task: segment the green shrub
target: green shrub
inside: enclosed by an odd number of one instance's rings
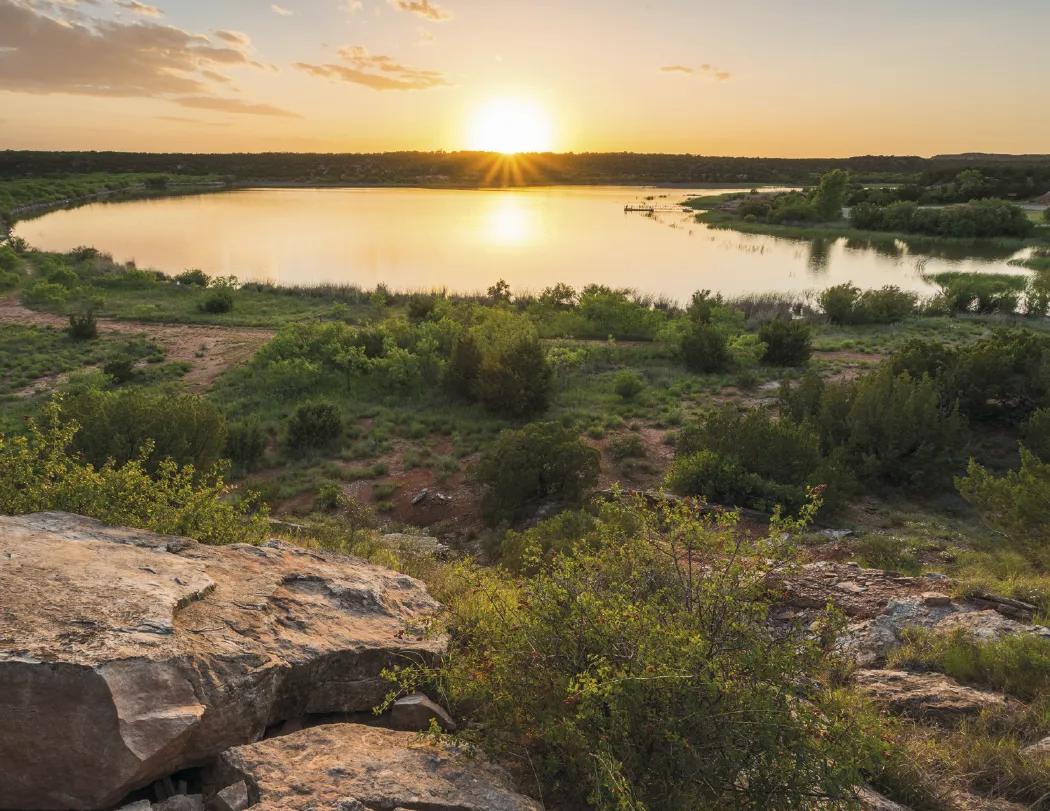
[[[37,281],[23,290],[21,296],[21,301],[25,306],[33,309],[56,310],[64,308],[68,302],[69,290],[61,285],[45,281]]]
[[[78,341],[95,339],[98,335],[98,328],[93,306],[89,305],[82,307],[80,311],[69,315],[69,325],[68,332],[71,338]]]
[[[173,459],[179,466],[190,465],[200,471],[208,471],[222,457],[226,439],[225,419],[215,406],[202,398],[190,395],[153,394],[136,390],[104,391],[85,389],[68,396],[61,405],[64,415],[79,426],[70,447],[98,468],[111,458],[119,466],[137,459],[150,471],[157,469],[164,459]]]
[[[546,501],[568,504],[577,504],[596,483],[599,469],[599,453],[582,442],[576,432],[560,423],[545,422],[529,424],[520,429],[504,431],[490,448],[484,452],[474,472],[475,479],[483,487],[482,508],[487,521],[494,523],[516,520]]]
[[[1050,463],[1041,461],[1030,451],[1022,447],[1020,469],[997,476],[971,459],[966,476],[956,479],[956,484],[961,495],[976,508],[986,522],[999,530],[1016,546],[1037,548],[1050,541],[1050,510],[1046,509],[1050,501]]]
[[[885,205],[862,203],[851,208],[850,221],[852,226],[859,229],[921,234],[944,237],[963,238],[1013,237],[1022,239],[1031,235],[1034,225],[1020,207],[1001,200],[981,199],[960,205],[938,208],[921,208],[913,202],[900,201]]]
[[[1026,285],[1026,277],[1001,274],[946,272],[929,277],[939,286],[950,311],[960,313],[997,314],[1011,314],[1015,312]]]
[[[865,723],[835,695],[819,688],[823,659],[818,643],[804,637],[771,635],[766,625],[765,576],[786,556],[778,540],[784,528],[759,541],[737,532],[731,521],[706,522],[681,512],[660,515],[636,505],[607,507],[569,553],[554,556],[549,566],[525,581],[502,579],[497,571],[461,564],[437,586],[436,596],[447,606],[454,647],[440,667],[409,669],[397,675],[405,692],[428,682],[457,710],[468,713],[483,747],[500,754],[512,750],[530,765],[549,807],[680,811],[760,808],[778,811],[808,807],[813,797],[849,797],[862,769],[876,764],[879,748]]]
[[[326,512],[332,512],[339,509],[344,505],[346,498],[341,486],[338,483],[330,482],[323,485],[318,489],[314,502],[314,508],[319,511]]]
[[[121,353],[104,362],[101,370],[112,379],[115,384],[122,385],[132,380],[135,375],[135,359],[129,355]]]
[[[645,383],[636,373],[629,370],[623,370],[614,377],[613,383],[613,387],[616,394],[626,401],[633,401],[645,388]]]
[[[257,417],[252,416],[238,422],[229,424],[226,438],[225,455],[241,470],[250,471],[258,467],[262,460],[266,449],[267,437],[261,423]]]
[[[750,333],[742,333],[729,339],[727,346],[733,368],[743,372],[750,370],[761,362],[768,348],[757,335]]]
[[[683,335],[680,344],[680,353],[687,368],[695,372],[704,373],[714,373],[726,371],[732,362],[732,357],[729,351],[727,339],[722,330],[711,324],[700,322],[693,322]]]
[[[259,542],[268,530],[265,509],[256,509],[253,500],[232,501],[221,474],[180,467],[172,460],[163,461],[152,471],[138,458],[120,466],[108,461],[99,468],[87,463],[73,448],[74,437],[82,430],[62,412],[62,403],[55,401],[46,406],[42,419],[30,422],[25,436],[0,437],[0,514],[18,514],[48,511],[65,511],[99,519],[107,524],[137,527],[165,534],[187,536],[206,543]]]
[[[547,361],[535,327],[524,317],[501,311],[493,311],[475,328],[474,335],[480,356],[474,386],[474,396],[491,411],[517,417],[533,415],[546,409],[552,381],[552,371]]]
[[[666,317],[643,302],[633,299],[631,290],[616,290],[600,285],[591,285],[584,288],[579,295],[576,311],[582,318],[585,327],[578,337],[604,339],[611,337],[622,340],[653,340],[666,321]]]
[[[195,286],[205,288],[209,286],[211,279],[206,273],[199,269],[187,269],[174,277],[174,281],[180,285],[189,286]]]
[[[338,409],[333,403],[323,402],[302,403],[287,421],[285,443],[287,448],[293,451],[304,451],[331,447],[341,439],[343,431],[343,423]]]
[[[632,433],[619,435],[613,438],[609,444],[609,450],[610,454],[615,460],[620,461],[627,459],[635,459],[647,457],[646,447],[640,435]]]
[[[850,324],[854,323],[856,303],[861,292],[859,288],[848,282],[825,289],[818,298],[818,304],[833,324]]]
[[[811,354],[811,330],[809,324],[800,320],[778,319],[764,323],[759,330],[759,338],[767,347],[763,359],[764,363],[779,366],[800,366],[807,363]]]
[[[942,377],[941,383],[945,401],[957,401],[963,413],[971,419],[996,421],[1011,424],[1022,422],[1038,407],[1050,404],[1050,337],[1023,330],[999,330],[990,336],[958,350],[954,364]]]
[[[214,314],[222,314],[231,312],[234,307],[234,299],[232,290],[227,288],[218,288],[209,291],[205,298],[201,302],[199,307],[202,312]]]
[[[510,529],[499,535],[493,550],[500,563],[512,571],[523,574],[533,574],[543,566],[549,564],[554,556],[571,552],[573,548],[595,525],[595,517],[585,510],[567,510],[540,522],[536,526],[519,532]]]
[[[1026,447],[1037,457],[1042,461],[1050,463],[1050,408],[1043,408],[1034,412],[1031,416],[1025,427],[1023,440]]]
[[[861,477],[894,485],[923,485],[938,481],[946,481],[965,454],[966,444],[965,426],[956,409],[944,413],[937,387],[930,378],[914,379],[907,374],[895,375],[891,368],[883,367],[876,373],[863,378],[857,383],[846,418],[847,452],[856,465]]]

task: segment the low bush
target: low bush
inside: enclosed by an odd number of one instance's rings
[[[917,296],[894,286],[886,286],[878,290],[862,291],[850,283],[846,283],[824,290],[817,301],[832,323],[846,325],[895,323],[913,314],[917,303]]]
[[[679,350],[686,367],[692,371],[700,373],[716,373],[726,371],[731,365],[732,357],[729,351],[727,338],[722,330],[712,324],[700,322],[693,322],[689,326],[681,339]]]
[[[21,298],[22,304],[32,309],[57,310],[64,308],[69,300],[69,290],[61,285],[45,281],[37,281],[22,291]]]
[[[1026,277],[1002,274],[953,272],[944,272],[929,277],[940,288],[942,299],[950,312],[957,313],[1000,314],[1011,314],[1016,311],[1022,295],[1026,288],[1027,282]]]
[[[69,317],[69,324],[68,333],[74,341],[93,340],[98,337],[98,331],[97,320],[94,313],[94,309],[90,304],[81,308],[79,312],[71,313]]]
[[[286,423],[285,445],[289,450],[298,452],[331,447],[341,439],[343,432],[343,423],[338,409],[333,403],[320,401],[300,404]]]
[[[577,504],[596,483],[599,469],[599,453],[594,449],[584,444],[575,431],[559,423],[546,422],[529,424],[520,429],[504,431],[492,446],[483,454],[474,471],[474,479],[483,487],[482,507],[486,520],[493,524],[519,519],[546,501],[567,505]]]
[[[266,449],[267,437],[262,425],[257,417],[249,417],[243,420],[229,424],[224,452],[237,468],[243,471],[251,471],[258,467],[262,460]]]
[[[976,508],[986,522],[1000,531],[1013,544],[1019,547],[1037,548],[1050,541],[1050,481],[1050,463],[1041,461],[1030,451],[1022,446],[1020,469],[997,476],[971,459],[966,475],[955,480],[960,494]]]
[[[624,370],[616,374],[613,380],[613,388],[616,394],[622,399],[626,401],[631,401],[637,398],[645,389],[645,383],[638,374],[629,370]]]
[[[217,288],[209,291],[199,306],[202,312],[214,314],[222,314],[231,312],[234,307],[234,299],[232,290],[225,288]]]
[[[537,333],[531,322],[523,317],[500,311],[493,311],[474,331],[479,361],[473,387],[473,395],[490,410],[515,417],[534,415],[546,409],[550,393],[552,374]]]
[[[97,468],[112,460],[119,466],[138,459],[148,471],[156,470],[164,460],[171,459],[181,466],[191,466],[200,471],[208,471],[222,457],[226,439],[226,422],[220,411],[208,401],[193,395],[152,394],[138,390],[103,391],[88,388],[70,395],[62,403],[64,416],[78,425],[71,447]]]
[[[913,202],[904,201],[883,205],[860,203],[851,209],[850,220],[852,226],[860,229],[920,234],[939,237],[973,238],[1007,237],[1024,238],[1031,235],[1035,226],[1020,207],[1001,200],[982,199],[959,205],[940,208],[922,208]]]
[[[764,363],[777,366],[800,366],[808,363],[811,353],[811,328],[807,322],[800,320],[775,319],[762,325],[758,334],[761,341],[767,345],[763,359]]]
[[[186,286],[208,287],[211,281],[211,277],[199,269],[188,269],[173,277],[175,282],[181,285]]]
[[[641,436],[632,432],[614,437],[609,443],[609,452],[613,459],[620,461],[627,459],[639,459],[647,456],[646,448]]]
[[[1037,457],[1042,461],[1050,463],[1050,408],[1041,408],[1033,413],[1025,426],[1023,438],[1024,445]]]

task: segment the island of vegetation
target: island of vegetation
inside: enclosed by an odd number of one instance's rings
[[[363,557],[421,578],[445,608],[432,633],[449,638],[445,655],[387,671],[392,699],[422,689],[442,700],[460,723],[458,737],[509,766],[522,790],[552,808],[648,809],[856,807],[880,794],[914,809],[1038,807],[1050,793],[1050,632],[1041,626],[1050,612],[1050,293],[1046,230],[1017,206],[1050,183],[1050,166],[1036,163],[959,168],[960,159],[747,163],[756,182],[809,178],[803,191],[747,194],[694,202],[706,221],[732,227],[1006,240],[1033,248],[1027,271],[1015,275],[939,274],[931,295],[837,284],[810,296],[756,295],[732,299],[703,290],[681,303],[605,286],[553,285],[533,296],[498,280],[478,295],[333,286],[290,288],[187,270],[173,277],[117,261],[92,248],[52,254],[10,238],[0,250],[0,515],[63,511],[212,544],[259,543],[276,535],[301,546]],[[270,169],[267,156],[13,155],[0,159],[0,175],[10,178],[12,165],[42,177],[0,180],[0,199],[9,212],[112,192],[163,193],[182,183],[224,183]],[[668,157],[560,156],[549,165],[573,168],[577,180],[699,180]],[[319,168],[402,167],[402,178],[470,162],[461,156],[305,157],[270,177],[315,178]],[[864,168],[898,175],[892,187],[857,181]],[[740,165],[694,159],[722,178]],[[401,543],[409,535],[432,542],[422,553]]]

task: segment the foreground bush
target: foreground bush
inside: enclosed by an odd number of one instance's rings
[[[599,452],[584,444],[576,431],[558,423],[548,422],[530,424],[521,429],[504,431],[493,445],[480,459],[474,473],[476,479],[483,488],[482,507],[486,520],[493,524],[518,519],[548,500],[567,505],[578,503],[597,481],[599,466]]]
[[[143,460],[149,456],[150,446],[145,446],[141,457],[120,465],[109,462],[97,467],[83,461],[73,448],[79,426],[64,415],[57,401],[46,407],[41,421],[30,421],[26,436],[0,437],[0,514],[19,514],[46,511],[65,511],[96,518],[108,524],[142,528],[165,534],[188,536],[207,543],[259,542],[269,527],[264,510],[254,512],[252,502],[230,502],[228,490],[219,471],[200,471],[165,459],[152,472]]]
[[[823,657],[817,643],[794,637],[774,638],[767,629],[764,579],[770,567],[790,554],[777,540],[741,540],[731,520],[702,521],[684,511],[658,514],[635,503],[607,506],[569,554],[560,555],[526,582],[505,580],[495,571],[462,564],[433,587],[445,606],[454,647],[440,668],[401,671],[397,678],[405,691],[429,681],[453,707],[478,722],[467,735],[493,752],[528,764],[549,807],[677,811],[700,809],[799,809],[821,796],[830,807],[846,807],[862,768],[875,761],[875,746],[855,714],[818,686]],[[786,537],[778,526],[772,537]]]

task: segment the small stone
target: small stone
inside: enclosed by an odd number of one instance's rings
[[[921,596],[924,604],[928,606],[946,606],[950,605],[952,601],[949,595],[939,592],[923,592]]]
[[[1050,737],[1046,737],[1036,743],[1021,749],[1020,754],[1027,758],[1042,758],[1050,756]]]
[[[439,705],[420,692],[404,697],[395,702],[390,711],[389,720],[389,727],[401,731],[425,731],[430,729],[431,719],[436,720],[441,729],[447,732],[455,731],[456,724],[446,711]]]
[[[855,582],[841,582],[835,585],[838,590],[853,594],[861,594],[868,590],[865,587]]]
[[[178,795],[170,798],[164,801],[153,805],[153,811],[205,811],[205,807],[202,795],[198,794],[192,795]]]
[[[121,807],[118,811],[151,811],[152,806],[149,800],[140,800]]]
[[[243,811],[250,806],[250,800],[246,783],[242,780],[225,788],[217,793],[213,805],[216,811]]]

